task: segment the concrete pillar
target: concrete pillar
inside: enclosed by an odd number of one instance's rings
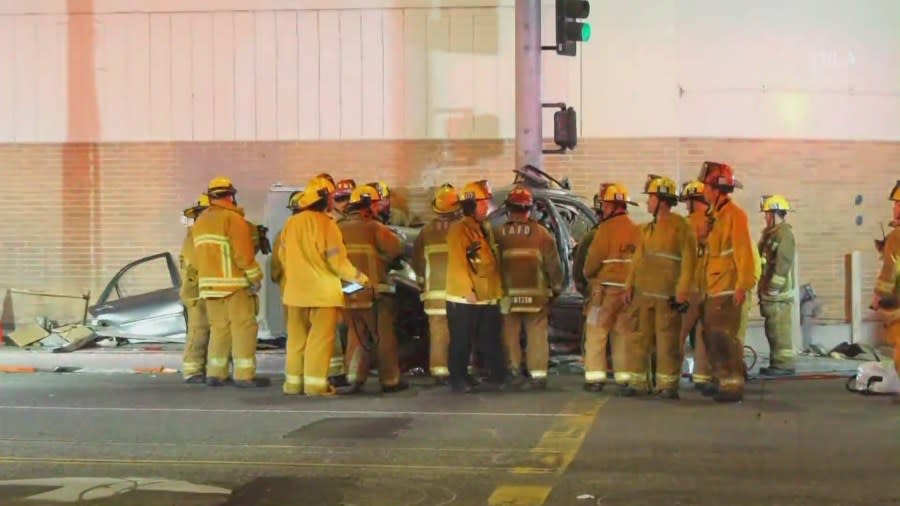
[[[542,169],[542,130],[541,83],[541,0],[516,0],[515,7],[516,34],[515,39],[516,51],[515,55],[516,75],[516,169],[528,164]]]
[[[798,276],[799,268],[798,260],[799,256],[795,253],[793,264],[792,278],[794,282],[793,294],[794,300],[792,307],[792,348],[795,350],[803,350],[804,348],[802,328],[800,322],[800,284]]]
[[[850,254],[849,263],[850,295],[849,293],[850,305],[851,343],[863,341],[862,318],[863,307],[861,253],[860,251],[854,251]]]

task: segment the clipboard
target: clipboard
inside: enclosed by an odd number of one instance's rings
[[[357,293],[361,291],[366,287],[358,283],[354,282],[347,283],[342,281],[342,289],[343,293],[347,295],[351,295]]]

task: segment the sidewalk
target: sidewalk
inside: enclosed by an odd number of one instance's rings
[[[0,372],[17,373],[42,372],[122,373],[130,374],[143,373],[176,374],[180,372],[182,357],[182,346],[177,344],[142,344],[121,346],[116,348],[90,348],[67,353],[54,353],[43,350],[30,350],[9,346],[0,346]],[[796,359],[797,375],[829,374],[852,375],[864,360],[844,360],[798,355]],[[284,368],[284,349],[257,350],[257,368],[261,375],[282,375]],[[551,370],[551,374],[581,374],[583,367],[578,356],[561,356],[552,358],[561,364]],[[757,374],[759,367],[768,365],[768,357],[757,349],[759,356],[751,372],[751,376]]]
[[[0,346],[0,372],[72,372],[95,373],[180,373],[182,362],[182,346],[175,344],[141,344],[122,346],[115,348],[97,348],[83,349],[68,353],[54,353],[43,350],[30,350],[9,346]],[[260,374],[268,375],[283,374],[284,362],[284,350],[257,350],[257,368]]]

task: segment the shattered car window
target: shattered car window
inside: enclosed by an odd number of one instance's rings
[[[556,206],[560,215],[567,224],[572,238],[576,241],[580,241],[584,236],[593,226],[593,222],[590,217],[581,212],[580,209],[572,205],[557,202]]]

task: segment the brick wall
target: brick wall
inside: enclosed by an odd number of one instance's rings
[[[195,199],[210,177],[220,174],[231,175],[239,189],[238,199],[252,221],[262,221],[266,191],[272,183],[301,184],[321,170],[362,181],[377,178],[407,190],[412,207],[423,210],[427,188],[448,181],[459,183],[487,176],[497,186],[511,182],[515,143],[508,141],[407,141],[395,142],[160,143],[83,145],[33,144],[0,145],[0,186],[5,191],[0,203],[0,289],[14,288],[79,293],[89,289],[96,295],[121,266],[136,258],[167,250],[177,253],[183,236],[179,213]],[[750,213],[753,236],[757,236],[763,219],[756,211],[760,193],[786,193],[798,211],[792,217],[799,245],[801,282],[812,282],[825,304],[826,318],[842,321],[844,308],[844,255],[855,248],[864,252],[865,290],[870,290],[877,260],[871,240],[880,235],[878,222],[891,219],[885,198],[897,176],[895,169],[900,163],[900,143],[705,139],[584,139],[573,154],[545,157],[548,172],[569,177],[577,193],[589,198],[601,180],[621,180],[637,193],[647,172],[665,173],[681,182],[695,175],[704,158],[732,162],[745,186],[736,199]],[[16,296],[4,303],[4,321],[27,321],[43,313],[62,320],[78,315],[78,303]],[[635,214],[642,220],[648,216],[642,209]],[[854,205],[857,194],[862,196],[862,205]],[[861,225],[855,224],[857,215],[864,217]]]

